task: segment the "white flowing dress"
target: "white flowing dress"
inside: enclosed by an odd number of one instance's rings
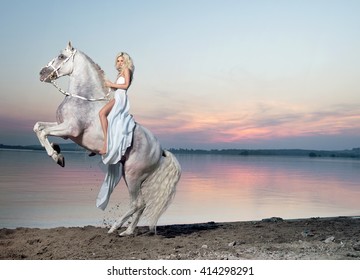
[[[126,90],[117,89],[114,94],[115,103],[108,116],[107,153],[102,156],[102,161],[105,166],[107,173],[100,189],[96,203],[97,207],[103,210],[105,209],[109,201],[110,196],[113,190],[119,182],[122,176],[122,165],[120,161],[127,149],[132,145],[133,133],[135,126],[135,122],[132,115],[129,114],[129,110],[130,106]],[[124,85],[125,81],[124,77],[120,76],[115,83]]]

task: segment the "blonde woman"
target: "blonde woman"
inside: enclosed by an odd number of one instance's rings
[[[127,91],[131,84],[133,78],[134,66],[132,59],[127,53],[121,52],[116,57],[115,62],[115,66],[118,72],[118,75],[115,83],[107,80],[105,81],[105,85],[114,91],[114,98],[112,99],[100,110],[99,115],[104,135],[104,146],[99,152],[99,154],[103,155],[103,162],[106,164],[115,164],[120,161],[127,148],[131,146],[133,130],[135,126],[133,118],[129,113],[129,104],[127,96]]]

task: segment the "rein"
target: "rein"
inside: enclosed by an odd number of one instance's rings
[[[60,88],[59,85],[54,81],[56,80],[51,80],[52,85],[60,91],[63,95],[71,97],[74,97],[82,100],[94,102],[92,101],[106,101],[110,99],[109,97],[112,92],[110,88],[108,92],[105,96],[98,98],[87,98],[76,94],[72,94]],[[48,63],[47,67],[49,67],[53,68],[53,71],[48,75],[46,79],[53,75],[55,72],[57,76],[59,76],[58,71],[64,64],[72,58],[73,58],[74,61],[74,56],[77,51],[78,50],[74,49],[69,57],[67,57],[56,69],[53,65],[55,59],[54,59]]]
[[[63,95],[71,97],[74,97],[82,100],[94,102],[92,101],[105,101],[109,100],[109,97],[111,93],[111,89],[105,96],[98,98],[87,98],[76,94],[72,94],[68,92],[65,91],[59,87],[57,83],[53,80],[51,80],[52,85],[60,91]]]

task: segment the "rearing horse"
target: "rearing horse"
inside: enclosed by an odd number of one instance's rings
[[[56,162],[64,168],[65,161],[58,146],[50,143],[47,136],[56,136],[71,140],[91,152],[98,153],[103,145],[104,137],[99,118],[99,112],[106,102],[107,91],[104,85],[104,72],[87,55],[73,48],[70,41],[66,48],[40,71],[40,82],[50,82],[56,85],[54,81],[60,77],[67,75],[70,77],[68,92],[60,90],[66,96],[58,108],[56,114],[57,122],[37,122],[33,128],[41,144],[45,148],[48,155]],[[176,192],[176,187],[181,175],[181,167],[174,155],[168,151],[162,149],[159,142],[151,132],[140,125],[136,124],[133,135],[132,145],[128,149],[122,161],[123,165],[122,173],[130,195],[130,209],[117,221],[113,225],[109,231],[110,234],[120,227],[132,216],[132,220],[128,228],[119,235],[129,235],[133,233],[141,216],[146,216],[149,222],[150,230],[156,230],[156,225],[159,218],[169,205]]]

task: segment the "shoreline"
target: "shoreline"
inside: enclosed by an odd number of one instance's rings
[[[247,259],[264,260],[269,259],[278,260],[360,260],[360,216],[333,217],[294,219],[283,219],[275,217],[259,221],[223,222],[219,223],[213,222],[192,224],[164,225],[157,227],[157,236],[148,232],[148,227],[138,227],[134,236],[122,237],[115,233],[107,235],[107,228],[94,226],[76,227],[59,227],[46,229],[32,228],[0,229],[0,260],[19,260],[23,259],[32,260],[109,260],[113,259],[132,260],[202,260],[206,259],[219,260],[227,260]]]
[[[353,159],[357,160],[360,159],[360,148],[356,148],[340,150],[298,149],[300,148],[276,149],[246,149],[242,148],[224,149],[212,149],[210,150],[198,149],[168,148],[165,149],[176,155],[221,155],[246,157],[253,156],[266,156],[264,157],[273,156],[299,157],[322,158],[338,158]],[[45,149],[39,145],[24,145],[26,146],[18,145],[14,146],[12,145],[0,144],[0,151],[40,151],[45,152]],[[60,145],[63,153],[73,152],[78,153],[88,153],[85,149],[73,143],[61,143]]]

